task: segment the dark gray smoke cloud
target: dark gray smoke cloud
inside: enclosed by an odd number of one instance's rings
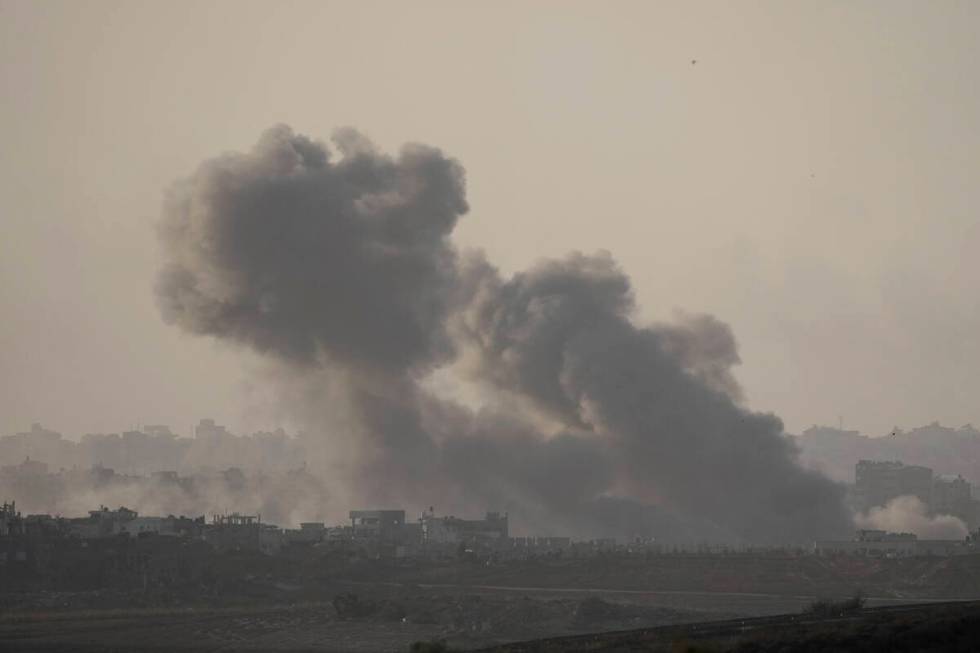
[[[687,370],[710,388],[723,392],[735,401],[740,402],[744,399],[742,390],[732,372],[732,367],[741,363],[734,335],[729,326],[713,316],[705,314],[693,315],[678,312],[675,324],[659,325],[654,329],[661,335],[661,346]]]
[[[407,145],[396,159],[380,154],[362,136],[347,130],[334,138],[343,159],[332,164],[327,148],[280,126],[267,131],[248,155],[227,155],[204,163],[190,179],[176,185],[168,195],[160,234],[169,263],[159,276],[158,295],[164,319],[192,332],[230,339],[302,365],[333,361],[352,367],[374,366],[383,370],[404,370],[434,362],[450,352],[443,326],[449,296],[455,284],[455,254],[447,239],[459,216],[466,211],[462,167],[433,148]]]
[[[633,306],[629,282],[607,254],[589,258],[577,253],[563,260],[546,262],[505,282],[484,270],[482,287],[465,314],[463,331],[481,354],[475,374],[516,392],[570,427],[585,427],[608,444],[607,456],[614,462],[616,484],[631,497],[654,502],[663,501],[690,514],[706,516],[731,532],[777,539],[781,533],[807,533],[814,525],[826,529],[848,523],[839,488],[818,474],[802,470],[796,462],[797,453],[777,417],[747,412],[732,402],[728,366],[737,359],[729,331],[711,318],[699,318],[668,327],[640,330],[629,319]]]
[[[160,230],[167,261],[157,288],[163,318],[188,331],[240,343],[282,362],[301,391],[292,395],[296,409],[322,431],[328,448],[344,451],[337,478],[362,499],[421,508],[435,501],[455,509],[505,508],[528,530],[582,534],[655,534],[667,539],[692,536],[763,541],[798,541],[845,532],[850,524],[838,485],[797,465],[797,454],[776,417],[745,411],[731,368],[740,361],[729,327],[709,316],[682,316],[674,325],[635,326],[631,285],[608,254],[574,254],[504,279],[481,255],[458,256],[448,237],[466,208],[462,166],[433,148],[412,145],[390,158],[350,129],[333,138],[340,156],[335,162],[327,148],[280,126],[267,131],[252,152],[211,159],[169,193]],[[485,390],[488,408],[475,411],[431,394],[420,381],[429,371],[449,365]]]

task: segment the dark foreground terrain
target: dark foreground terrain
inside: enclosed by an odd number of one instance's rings
[[[373,586],[360,584],[348,587],[335,585],[333,601],[227,607],[20,610],[0,617],[0,651],[230,651],[407,651],[415,641],[446,641],[455,649],[474,649],[504,642],[548,636],[694,622],[738,613],[662,606],[652,597],[604,598],[588,593],[529,593],[501,590]]]
[[[483,650],[488,653],[662,652],[667,653],[775,653],[787,652],[818,653],[936,652],[951,653],[980,651],[980,602],[963,602],[871,608],[848,614],[818,616],[803,614],[733,620],[550,639],[504,645]]]
[[[0,651],[408,651],[412,642],[441,642],[458,651],[510,645],[510,651],[609,650],[687,650],[689,639],[694,650],[807,650],[790,643],[801,637],[813,639],[815,650],[849,650],[827,637],[866,627],[886,638],[895,628],[957,632],[958,623],[939,620],[959,613],[971,628],[976,622],[976,605],[941,603],[943,607],[887,610],[905,604],[980,598],[980,556],[891,560],[770,556],[672,556],[494,561],[454,560],[346,560],[310,551],[301,555],[273,557],[250,554],[183,553],[158,565],[160,558],[102,557],[63,568],[51,566],[41,575],[5,578],[0,585]],[[815,598],[845,599],[860,590],[868,596],[869,611],[853,616],[821,619],[799,615]],[[630,632],[565,640],[544,639],[615,631]],[[779,615],[796,615],[762,622],[751,619]]]
[[[18,619],[7,618],[0,625],[0,651],[86,652],[167,651],[448,651],[477,650],[496,653],[635,652],[691,653],[864,652],[980,652],[980,602],[933,603],[871,608],[848,614],[814,615],[805,613],[697,621],[709,614],[624,604],[591,598],[580,601],[543,600],[526,597],[441,594],[417,597],[413,605],[383,604],[386,614],[354,618],[338,615],[335,604],[311,604],[258,608],[163,610],[134,609],[23,615]],[[582,632],[611,626],[618,630],[516,642],[499,642],[540,632]],[[645,623],[644,628],[622,629],[628,623]]]

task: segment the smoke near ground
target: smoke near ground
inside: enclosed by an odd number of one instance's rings
[[[961,519],[951,515],[929,515],[926,505],[916,496],[901,496],[893,499],[884,506],[872,508],[865,514],[857,515],[856,524],[862,528],[885,530],[897,533],[913,533],[922,539],[961,540],[967,536],[969,529]]]
[[[164,319],[190,333],[212,336],[266,354],[278,367],[268,380],[321,445],[311,464],[330,478],[338,501],[477,511],[486,508],[508,510],[519,529],[577,534],[649,534],[765,542],[796,541],[839,535],[851,528],[839,485],[802,468],[778,418],[745,410],[731,367],[740,361],[729,327],[710,316],[680,316],[674,324],[637,325],[630,282],[609,254],[571,254],[506,278],[478,253],[457,253],[449,237],[467,208],[463,167],[437,149],[411,144],[389,157],[352,129],[336,133],[333,149],[279,126],[267,131],[250,152],[212,158],[169,191],[159,231],[167,265],[161,271],[156,291]],[[431,391],[424,380],[446,370],[479,391],[479,407],[463,405]]]

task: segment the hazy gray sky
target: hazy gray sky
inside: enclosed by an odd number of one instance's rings
[[[274,426],[254,356],[181,333],[161,322],[151,289],[160,260],[154,226],[165,187],[217,152],[246,149],[271,124],[283,122],[312,137],[326,138],[336,126],[354,125],[388,150],[415,140],[440,147],[466,166],[471,210],[455,233],[458,245],[480,247],[507,272],[570,250],[609,249],[633,279],[644,319],[667,319],[675,309],[711,312],[731,325],[741,346],[740,377],[752,408],[777,412],[791,431],[838,420],[876,435],[895,425],[980,422],[980,229],[976,213],[980,202],[980,4],[972,2],[501,3],[0,2],[0,222],[0,434],[40,421],[69,435],[119,430],[135,423],[167,423],[183,433],[202,415],[241,430]]]

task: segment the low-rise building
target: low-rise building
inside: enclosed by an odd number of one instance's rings
[[[89,511],[89,517],[67,520],[69,533],[82,539],[93,539],[113,536],[122,532],[124,525],[131,521],[139,516],[137,512],[121,506],[115,510],[111,510],[105,506],[100,506],[99,510]]]
[[[285,542],[291,544],[315,544],[324,540],[326,536],[327,530],[323,522],[305,522],[300,524],[300,529],[288,529],[283,532]]]
[[[851,555],[872,557],[949,556],[971,553],[968,540],[921,540],[913,533],[891,533],[881,530],[857,530],[854,540],[838,541],[817,541],[814,546],[814,552],[818,555]]]
[[[432,509],[422,513],[420,518],[422,539],[427,544],[448,544],[467,543],[491,545],[500,545],[508,539],[508,517],[506,513],[502,515],[497,512],[487,512],[484,519],[476,520],[461,519],[453,516],[437,517]]]
[[[260,529],[261,524],[257,516],[234,513],[227,515],[217,514],[213,516],[212,521],[205,530],[205,539],[219,551],[257,551],[261,550]]]
[[[349,514],[352,535],[354,539],[362,538],[390,542],[401,540],[405,523],[405,510],[351,510]]]

